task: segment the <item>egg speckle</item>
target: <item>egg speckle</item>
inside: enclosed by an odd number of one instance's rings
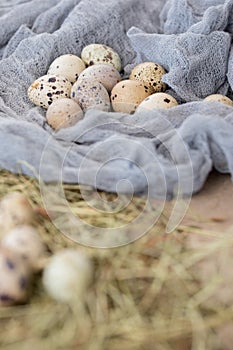
[[[137,81],[129,80],[125,80],[120,82],[113,88],[113,89],[111,93],[111,100],[113,109],[115,112],[119,112],[133,114],[135,111],[137,107],[146,97],[150,96],[151,92],[148,86],[144,85],[144,84]]]
[[[202,101],[208,102],[212,102],[210,101],[216,102],[220,102],[230,106],[233,106],[233,101],[229,98],[223,95],[219,94],[213,94],[208,96]]]
[[[111,48],[105,45],[99,44],[91,44],[87,46],[82,50],[81,57],[82,59],[88,66],[96,64],[110,64],[115,67],[118,71],[121,71],[121,60],[118,54]]]
[[[48,123],[53,129],[58,130],[62,128],[66,128],[71,126],[75,124],[80,120],[81,120],[83,116],[83,112],[80,106],[73,100],[69,98],[60,98],[62,99],[55,100],[49,107],[46,114],[46,118]]]
[[[72,83],[74,83],[78,78],[80,74],[86,67],[84,62],[78,56],[71,54],[68,54],[60,56],[53,61],[48,70],[47,74],[54,75],[60,75],[65,77]]]
[[[22,260],[19,255],[15,253],[5,247],[1,246],[0,249],[0,302],[0,306],[10,306],[16,304],[23,303],[27,301],[28,294],[32,272],[30,266]]]
[[[58,253],[51,257],[51,258],[44,270],[43,277],[43,284],[45,289],[51,297],[58,301],[64,302],[68,302],[77,301],[77,299],[83,298],[84,295],[92,279],[93,271],[93,267],[90,259],[86,255],[81,252],[74,249],[64,249]]]
[[[44,245],[37,230],[33,227],[24,225],[25,226],[19,226],[15,228],[8,232],[5,236],[2,241],[2,246],[7,248],[21,256],[22,259],[31,266],[33,270],[37,270],[39,268],[40,260],[45,258],[46,252],[45,245]]]
[[[109,96],[107,91],[103,85],[97,81],[94,81],[86,79],[81,79],[76,82],[73,86],[71,92],[71,98],[79,104],[84,111],[91,108],[100,110],[105,111],[109,111],[110,109],[110,103]]]
[[[152,110],[159,108],[163,108],[167,109],[178,105],[177,100],[176,102],[175,98],[168,94],[164,93],[155,93],[147,98],[138,106],[137,111]]]
[[[51,105],[54,100],[61,98],[69,97],[72,85],[65,77],[53,75],[46,75],[39,78],[31,84],[28,90],[28,96],[31,102],[38,106],[42,107],[46,109]]]
[[[79,80],[84,79],[93,80],[97,81],[103,85],[109,93],[112,89],[118,82],[122,81],[121,80],[121,76],[119,72],[112,66],[107,64],[97,64],[92,66],[91,66],[84,70],[80,75]]]
[[[145,62],[136,66],[132,71],[130,75],[130,79],[133,80],[137,80],[141,82],[142,82],[150,87],[152,91],[152,93],[159,92],[164,92],[166,89],[166,84],[162,82],[162,78],[163,76],[166,72],[163,67],[158,64],[151,62]]]

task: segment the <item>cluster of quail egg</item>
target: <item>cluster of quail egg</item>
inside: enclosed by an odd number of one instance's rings
[[[56,130],[73,125],[81,119],[86,111],[91,108],[98,109],[104,111],[111,111],[129,113],[134,113],[136,109],[145,108],[149,109],[158,107],[167,108],[177,105],[176,100],[171,96],[164,93],[166,86],[161,80],[165,70],[160,65],[150,62],[146,62],[135,67],[130,75],[129,79],[123,80],[120,73],[122,69],[121,60],[118,54],[111,48],[105,45],[97,44],[93,44],[86,46],[82,51],[81,58],[72,54],[65,54],[55,59],[50,66],[46,75],[39,78],[31,84],[28,90],[28,98],[36,105],[47,109],[46,117],[49,125]]]
[[[167,88],[166,84],[162,81],[163,76],[166,72],[162,66],[153,62],[145,62],[138,65],[133,69],[128,79],[123,80],[120,73],[122,69],[121,60],[118,54],[111,48],[105,45],[99,44],[91,44],[82,49],[81,58],[72,54],[65,54],[55,59],[50,66],[46,75],[39,78],[31,84],[28,90],[28,98],[36,105],[47,109],[46,118],[49,125],[56,130],[73,125],[83,118],[83,115],[87,110],[92,108],[104,111],[111,111],[132,114],[136,111],[151,110],[159,108],[170,108],[179,105],[174,97],[165,92]],[[233,106],[233,102],[225,96],[216,94],[207,97],[205,101],[218,101]]]
[[[29,298],[32,287],[33,277],[43,270],[42,280],[45,289],[49,295],[57,301],[66,302],[71,302],[76,300],[82,298],[92,278],[92,264],[88,257],[76,249],[65,249],[53,255],[49,255],[47,248],[42,239],[38,230],[34,225],[36,213],[27,198],[24,194],[17,192],[13,192],[3,197],[0,203],[0,233],[1,237],[0,250],[0,306],[8,306],[25,303]]]

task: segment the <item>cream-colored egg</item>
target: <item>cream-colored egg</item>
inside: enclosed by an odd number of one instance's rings
[[[38,106],[42,107],[46,109],[53,103],[56,99],[69,97],[72,85],[65,77],[53,75],[46,75],[39,78],[32,83],[28,90],[28,96],[31,102]]]
[[[121,76],[117,69],[112,66],[108,64],[97,64],[92,66],[91,66],[84,70],[80,75],[79,80],[84,79],[92,80],[97,81],[103,85],[109,93],[110,92],[116,84],[121,81]]]
[[[97,81],[94,81],[86,79],[81,79],[76,82],[73,86],[71,92],[71,98],[79,104],[84,111],[85,111],[92,108],[104,111],[109,111],[110,109],[110,102],[109,95],[107,91],[103,85]]]
[[[229,98],[223,95],[219,94],[213,94],[208,96],[202,101],[208,102],[212,102],[210,101],[216,102],[220,102],[230,106],[233,106],[233,101]]]
[[[161,81],[163,80],[161,80],[163,76],[166,72],[164,68],[158,64],[151,62],[145,62],[136,66],[132,71],[130,75],[130,79],[133,80],[137,80],[147,85],[152,89],[152,93],[159,92],[164,92],[166,89],[166,84]]]
[[[168,94],[164,93],[155,93],[147,98],[138,106],[137,111],[152,110],[160,108],[164,108],[166,109],[174,107],[178,105],[178,103],[174,97]]]
[[[32,207],[26,196],[24,194],[17,192],[12,192],[3,197],[0,203],[0,231],[2,236],[8,231],[15,227],[19,225],[31,224],[34,219],[34,212]]]
[[[82,59],[88,66],[96,64],[110,64],[115,67],[118,71],[121,71],[121,60],[118,54],[111,48],[105,45],[99,44],[91,44],[87,46],[82,50],[81,57]]]
[[[73,100],[69,98],[60,98],[62,99],[55,100],[49,107],[46,114],[46,118],[48,123],[53,129],[58,130],[62,128],[66,128],[71,126],[75,124],[80,120],[83,118],[83,112],[80,106]]]
[[[46,249],[43,243],[38,231],[33,227],[24,225],[25,226],[19,226],[13,229],[6,234],[2,241],[2,246],[7,248],[16,253],[20,255],[23,260],[31,266],[33,270],[38,270],[40,267],[40,261],[45,258],[46,254]]]
[[[74,83],[78,78],[81,72],[86,68],[85,64],[82,60],[82,59],[75,55],[71,54],[68,54],[60,56],[53,61],[48,70],[47,74],[52,75],[60,75],[67,78],[71,83]]]
[[[45,289],[51,297],[58,301],[65,302],[74,302],[78,300],[83,297],[87,289],[91,282],[93,274],[93,268],[92,264],[90,260],[86,255],[81,252],[74,249],[64,249],[58,253],[51,257],[51,258],[44,270],[43,277],[43,284]]]
[[[0,251],[0,306],[10,306],[12,305],[26,302],[28,297],[32,272],[30,267],[17,253],[13,252],[5,247],[0,246]]]
[[[113,109],[115,112],[119,112],[133,114],[140,103],[152,93],[149,88],[143,84],[137,81],[131,80],[125,80],[118,83],[113,89],[111,93],[111,100]]]

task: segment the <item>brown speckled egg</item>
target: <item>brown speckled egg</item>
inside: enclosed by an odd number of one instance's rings
[[[48,70],[47,74],[52,75],[60,75],[65,77],[72,83],[74,83],[78,78],[80,74],[86,67],[83,61],[78,56],[71,54],[68,54],[60,56],[53,61]]]
[[[133,114],[140,103],[151,94],[151,92],[149,88],[143,84],[137,81],[129,80],[126,80],[119,82],[113,89],[111,93],[111,100],[113,109],[115,112],[119,112]]]
[[[178,105],[177,100],[176,102],[175,98],[168,94],[164,93],[155,93],[147,98],[138,106],[137,111],[149,110],[153,110],[159,108],[165,108],[167,109]]]
[[[0,203],[0,231],[2,236],[9,230],[19,225],[29,224],[33,222],[34,218],[34,212],[32,207],[27,198],[24,194],[17,192],[12,192],[3,197]]]
[[[30,267],[19,255],[4,247],[0,247],[0,302],[0,306],[10,306],[16,304],[23,303],[27,301],[30,284],[31,276],[31,271]]]
[[[166,89],[166,84],[161,81],[161,80],[163,76],[166,72],[163,67],[158,64],[151,62],[145,62],[136,66],[132,71],[130,75],[130,79],[133,80],[137,80],[147,85],[152,89],[152,93],[159,92],[164,92]]]
[[[97,64],[92,66],[91,66],[84,70],[80,75],[79,80],[84,79],[94,80],[99,82],[100,83],[106,88],[108,92],[112,92],[111,91],[116,84],[121,81],[121,76],[119,72],[112,66],[107,64]]]
[[[202,101],[209,102],[220,102],[230,106],[233,106],[233,101],[227,97],[223,95],[219,94],[213,94],[208,96]]]
[[[52,103],[56,99],[69,97],[72,85],[65,77],[53,75],[46,75],[39,78],[32,83],[28,90],[28,96],[32,103],[43,108],[47,109]]]
[[[71,98],[79,104],[84,111],[91,108],[100,110],[105,111],[109,111],[110,109],[110,103],[109,96],[107,91],[103,85],[97,81],[87,80],[82,79],[82,80],[76,82],[73,86],[71,92]]]
[[[88,66],[96,64],[110,64],[115,67],[118,71],[121,71],[121,60],[118,54],[111,48],[105,45],[99,44],[91,44],[87,46],[82,50],[81,57],[82,59]]]
[[[46,254],[46,250],[44,245],[41,239],[38,231],[34,227],[25,225],[23,226],[19,226],[15,228],[8,232],[5,236],[2,241],[2,246],[7,248],[21,256],[22,259],[31,266],[33,270],[37,270],[39,266],[41,260],[45,258]]]
[[[83,116],[83,112],[80,106],[73,100],[69,98],[60,98],[62,99],[55,100],[49,107],[46,114],[46,118],[48,123],[53,129],[58,130],[62,128],[66,128],[71,126],[75,124],[80,120],[81,120]]]

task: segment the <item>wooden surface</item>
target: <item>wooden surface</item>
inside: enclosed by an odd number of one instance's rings
[[[230,175],[224,175],[213,171],[209,177],[202,191],[192,197],[189,209],[183,221],[182,220],[182,225],[193,226],[215,231],[225,231],[232,228],[233,230],[233,183]]]

